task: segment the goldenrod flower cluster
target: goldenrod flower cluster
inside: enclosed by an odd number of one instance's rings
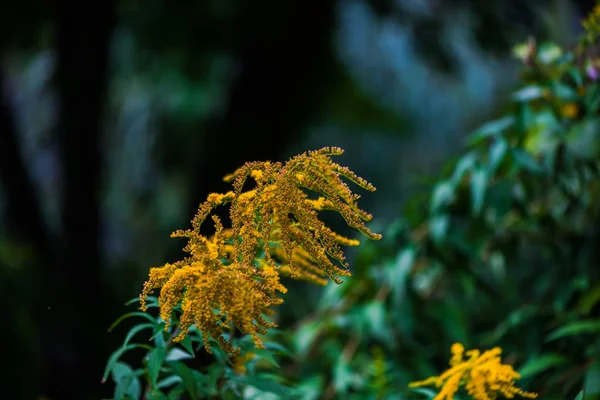
[[[317,217],[320,210],[332,210],[339,213],[349,225],[371,239],[380,239],[381,235],[371,232],[364,224],[373,217],[357,207],[358,195],[353,194],[342,178],[346,178],[366,190],[375,191],[374,187],[348,169],[333,162],[329,156],[342,155],[343,149],[329,147],[295,156],[284,164],[277,162],[250,162],[224,178],[226,182],[232,182],[233,190],[223,194],[211,193],[193,218],[191,229],[174,232],[172,237],[187,237],[188,243],[184,250],[190,255],[178,262],[151,269],[149,278],[140,297],[143,310],[148,295],[155,289],[160,289],[160,316],[169,324],[173,308],[181,303],[180,332],[175,340],[182,340],[194,323],[202,332],[205,348],[210,352],[209,338],[213,337],[226,352],[238,354],[221,334],[233,322],[241,332],[251,335],[256,347],[263,347],[259,336],[275,325],[264,318],[263,314],[273,313],[271,307],[283,303],[278,294],[287,290],[280,281],[280,275],[285,274],[319,284],[327,284],[327,277],[338,283],[342,282],[339,276],[350,276],[341,246],[357,246],[358,242],[335,233]],[[217,216],[212,215],[216,232],[210,239],[200,234],[200,227],[216,207],[229,204],[231,228],[226,229]],[[249,178],[255,183],[251,190],[242,190]]]
[[[582,25],[587,32],[591,33],[595,33],[597,34],[600,30],[600,4],[597,4],[589,15],[582,21]]]
[[[479,350],[470,350],[465,353],[464,348],[460,343],[454,343],[451,348],[452,357],[450,361],[450,368],[439,376],[434,376],[422,381],[409,383],[409,387],[418,387],[434,385],[442,388],[433,400],[452,400],[460,387],[464,386],[468,394],[475,400],[496,400],[500,394],[506,398],[513,398],[517,395],[526,398],[536,398],[538,394],[525,392],[514,386],[514,381],[521,377],[510,365],[502,364],[500,357],[502,350],[498,347],[480,354]]]

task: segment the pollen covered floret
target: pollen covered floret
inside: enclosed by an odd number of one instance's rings
[[[526,398],[536,398],[537,394],[524,391],[514,386],[514,381],[521,377],[510,365],[501,363],[501,349],[497,347],[482,354],[477,350],[464,351],[464,347],[459,343],[455,343],[451,348],[452,357],[450,361],[450,368],[440,375],[431,377],[424,380],[410,383],[409,387],[435,386],[441,389],[433,400],[452,400],[460,387],[464,386],[468,394],[475,400],[496,400],[500,394],[506,398],[512,398],[519,396]]]
[[[200,206],[192,221],[192,229],[174,232],[172,236],[188,238],[188,243],[184,250],[190,254],[184,260],[152,269],[141,295],[142,308],[145,308],[145,299],[154,289],[159,289],[160,315],[169,324],[174,306],[181,305],[180,332],[176,340],[182,340],[194,323],[202,332],[205,346],[210,351],[209,338],[215,339],[223,349],[232,353],[236,351],[222,336],[222,332],[233,322],[242,333],[251,335],[257,348],[262,346],[259,336],[275,325],[263,318],[263,314],[273,313],[271,308],[284,301],[277,295],[288,290],[280,283],[280,276],[285,275],[319,284],[327,284],[327,277],[338,283],[342,282],[339,277],[350,275],[341,246],[357,246],[359,241],[338,235],[319,219],[319,211],[329,210],[339,213],[349,225],[371,239],[380,239],[381,235],[372,232],[364,225],[372,216],[357,207],[358,195],[353,194],[342,177],[369,191],[375,191],[374,187],[348,169],[333,162],[330,156],[343,154],[342,150],[334,147],[308,152],[290,159],[287,163],[257,162],[247,163],[224,179],[232,184],[233,190],[224,194],[212,193]],[[200,227],[216,207],[229,204],[231,228],[225,229],[219,219],[213,215],[215,233],[210,239],[200,233]],[[248,179],[253,179],[254,188],[243,190]]]

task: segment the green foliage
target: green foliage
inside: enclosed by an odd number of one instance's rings
[[[402,218],[391,227],[382,245],[367,244],[355,262],[352,281],[327,293],[318,312],[296,330],[296,340],[303,376],[317,376],[326,381],[330,371],[337,371],[342,363],[344,374],[333,374],[323,398],[376,398],[368,372],[364,368],[370,361],[369,346],[380,344],[390,362],[387,390],[397,398],[434,398],[435,392],[419,391],[420,397],[404,389],[408,382],[436,374],[447,367],[444,355],[454,341],[469,347],[503,347],[506,360],[522,373],[522,386],[546,399],[591,398],[596,390],[592,385],[597,374],[600,288],[597,266],[600,178],[598,127],[599,85],[590,71],[595,61],[548,43],[538,48],[532,43],[516,47],[516,53],[526,64],[521,85],[503,116],[482,126],[467,138],[464,155],[450,163],[425,196],[418,194],[406,204]]]
[[[437,375],[446,368],[448,347],[457,341],[470,348],[502,347],[503,360],[522,374],[519,385],[545,399],[595,399],[600,397],[600,313],[599,228],[600,196],[600,142],[598,138],[600,99],[595,56],[588,54],[583,42],[573,53],[549,43],[538,47],[533,41],[515,48],[515,53],[525,64],[521,87],[515,91],[504,115],[482,126],[467,138],[465,152],[447,166],[425,194],[419,193],[405,205],[402,218],[391,225],[382,243],[367,243],[354,258],[352,278],[343,285],[328,285],[315,311],[287,330],[270,332],[263,349],[254,349],[249,337],[228,337],[234,346],[243,349],[239,358],[230,358],[215,345],[214,361],[209,366],[191,367],[190,361],[202,344],[202,334],[195,327],[181,344],[172,342],[179,325],[175,318],[165,332],[165,321],[140,312],[125,315],[141,319],[125,337],[124,345],[109,360],[104,379],[111,375],[116,384],[115,399],[164,398],[197,398],[408,399],[437,398],[434,390],[406,387],[409,382]],[[140,348],[145,351],[142,368],[134,369],[121,360],[124,353]],[[152,345],[132,341],[141,332],[151,333]],[[157,308],[154,297],[147,306]]]
[[[171,320],[171,325],[165,332],[165,321],[148,313],[140,312],[130,312],[117,320],[110,329],[114,329],[126,319],[133,318],[138,322],[127,332],[122,346],[113,353],[109,359],[103,377],[104,382],[110,376],[115,384],[114,400],[152,399],[157,400],[189,398],[193,400],[207,398],[229,399],[246,398],[259,398],[267,394],[272,394],[289,397],[296,393],[288,384],[289,383],[268,372],[278,365],[275,356],[291,356],[289,350],[275,342],[265,342],[266,350],[256,349],[249,336],[231,339],[233,344],[241,348],[246,357],[231,359],[217,346],[213,349],[214,360],[210,365],[200,368],[191,367],[188,363],[194,359],[196,353],[203,348],[202,333],[196,328],[191,328],[185,339],[178,343],[173,341],[179,331],[179,322],[175,319]],[[135,369],[122,360],[126,353],[137,349],[143,350],[141,367]],[[159,301],[154,297],[149,297],[147,305],[149,309],[156,309]],[[142,337],[143,332],[147,340],[134,342],[134,338]],[[138,297],[129,303],[139,302]]]

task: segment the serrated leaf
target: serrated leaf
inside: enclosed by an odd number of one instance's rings
[[[528,378],[536,375],[546,370],[563,364],[569,360],[565,357],[557,354],[551,353],[536,356],[531,359],[524,365],[518,370],[522,378]]]
[[[600,332],[600,320],[581,320],[572,322],[552,332],[547,336],[545,341],[549,342],[560,338],[585,334],[594,333]]]

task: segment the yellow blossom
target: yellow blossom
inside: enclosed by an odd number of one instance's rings
[[[500,357],[502,350],[498,347],[480,354],[479,350],[472,350],[465,352],[461,343],[454,343],[451,348],[452,357],[450,361],[450,368],[440,375],[431,377],[424,380],[410,383],[409,387],[435,386],[441,389],[433,400],[453,400],[454,396],[462,385],[471,397],[476,400],[496,400],[499,394],[506,398],[513,398],[517,395],[526,398],[536,398],[537,394],[524,391],[514,386],[514,381],[521,377],[510,365],[502,364]]]
[[[182,340],[193,324],[202,332],[205,348],[210,352],[209,338],[213,338],[226,351],[235,355],[239,351],[222,337],[223,328],[233,323],[242,333],[250,335],[256,347],[263,347],[259,336],[275,325],[262,316],[273,312],[271,308],[284,300],[278,296],[288,291],[279,278],[286,275],[319,284],[327,284],[327,277],[338,283],[342,282],[339,277],[350,275],[341,246],[356,246],[360,242],[335,233],[319,219],[318,212],[325,209],[338,212],[350,226],[374,241],[382,236],[372,232],[364,225],[372,216],[357,207],[358,195],[352,193],[342,178],[346,178],[366,190],[375,191],[374,187],[348,169],[333,162],[330,157],[342,154],[342,150],[334,147],[308,152],[295,157],[285,163],[249,162],[224,179],[232,184],[233,190],[223,194],[211,193],[200,206],[192,221],[192,229],[176,231],[171,236],[187,238],[188,242],[184,249],[190,255],[180,261],[153,268],[140,296],[143,310],[147,296],[155,290],[159,290],[160,315],[165,321],[168,330],[173,308],[181,304],[180,332],[175,341]],[[214,236],[208,238],[200,233],[201,224],[213,213],[214,207],[230,205],[231,228],[225,229],[217,216],[212,216],[215,228]],[[252,190],[242,191],[247,178],[253,178],[257,183]],[[310,191],[320,196],[317,200],[309,200]]]
[[[578,115],[579,109],[578,105],[575,103],[570,102],[564,105],[561,109],[561,113],[564,117],[569,118],[574,118]]]

